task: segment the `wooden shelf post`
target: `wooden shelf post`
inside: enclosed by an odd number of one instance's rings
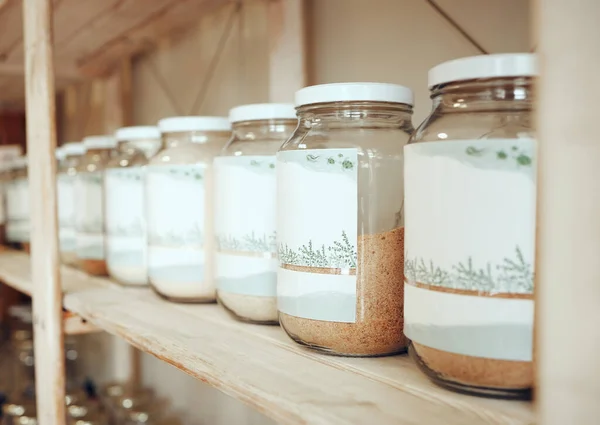
[[[600,276],[600,128],[598,122],[598,104],[600,97],[597,76],[600,65],[600,26],[596,23],[600,12],[600,3],[596,0],[569,1],[565,0],[538,0],[536,22],[541,75],[538,87],[539,178],[538,183],[538,236],[536,273],[537,325],[537,380],[536,397],[540,425],[577,424],[597,424],[600,417]]]
[[[62,295],[59,268],[56,193],[56,168],[55,153],[56,141],[55,118],[55,97],[52,36],[52,0],[23,0],[25,56],[25,68],[28,165],[30,187],[32,259],[31,270],[33,285],[34,340],[35,348],[37,408],[38,422],[43,425],[60,425],[65,423],[65,376],[62,310]]]

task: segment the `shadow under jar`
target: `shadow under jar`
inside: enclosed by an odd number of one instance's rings
[[[105,257],[105,249],[103,192],[104,188],[104,171],[111,157],[113,150],[116,146],[116,140],[111,136],[90,136],[84,138],[83,142],[87,151],[80,161],[75,178],[75,197],[79,202],[75,211],[76,233],[76,250],[78,265],[82,270],[92,275],[104,276],[108,275]]]
[[[62,263],[69,265],[75,265],[77,262],[76,247],[75,216],[76,203],[75,198],[75,177],[77,173],[77,168],[86,150],[83,143],[72,142],[64,144],[62,148],[65,158],[59,164],[57,176],[57,192],[59,224],[59,248]]]
[[[114,133],[118,143],[114,156],[107,165],[105,176],[104,199],[106,239],[106,261],[109,275],[120,284],[128,286],[144,286],[148,284],[147,263],[147,240],[145,220],[145,176],[147,160],[156,154],[161,145],[160,132],[158,127],[150,126],[121,127]]]
[[[405,151],[406,240],[405,271],[405,333],[411,340],[411,353],[422,370],[437,384],[461,392],[504,398],[529,398],[533,380],[533,358],[534,277],[536,145],[531,116],[533,101],[532,88],[536,72],[535,56],[530,54],[502,54],[471,57],[447,62],[434,67],[429,74],[433,111],[416,131]]]
[[[193,303],[214,302],[216,298],[214,274],[214,216],[213,159],[223,148],[231,134],[229,120],[224,117],[199,117],[190,116],[160,119],[158,126],[162,135],[162,149],[150,160],[146,175],[146,214],[148,230],[148,273],[151,286],[157,294],[171,301]]]
[[[296,342],[331,354],[350,356],[382,356],[406,351],[407,342],[403,334],[403,148],[413,130],[411,122],[413,95],[411,90],[401,85],[377,83],[339,83],[304,88],[295,94],[299,124],[295,133],[281,148],[277,155],[278,189],[278,238],[280,267],[278,274],[278,304],[280,324]]]
[[[233,128],[233,137],[215,161],[215,215],[217,246],[216,263],[217,290],[219,302],[239,320],[264,324],[278,324],[276,287],[278,267],[276,237],[276,152],[298,125],[294,104],[254,104],[238,106],[229,112]]]

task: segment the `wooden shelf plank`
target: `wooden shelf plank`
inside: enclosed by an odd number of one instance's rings
[[[322,355],[294,344],[278,327],[251,325],[235,321],[217,305],[184,305],[168,303],[147,289],[126,289],[102,279],[92,278],[78,271],[64,268],[65,307],[100,328],[123,338],[143,351],[150,353],[191,375],[240,400],[277,421],[286,424],[391,424],[430,425],[530,424],[535,421],[531,403],[482,399],[449,392],[432,385],[406,356],[365,359],[352,359]],[[0,255],[0,278],[18,288],[28,288],[28,258],[25,254],[11,252]]]

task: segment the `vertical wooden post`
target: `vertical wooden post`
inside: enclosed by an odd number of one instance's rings
[[[56,193],[55,176],[56,172],[55,149],[56,143],[55,120],[55,97],[52,38],[52,0],[23,0],[27,133],[28,142],[31,220],[33,302],[37,405],[39,422],[43,425],[59,425],[65,423],[65,374],[62,320],[62,295],[59,270]]]
[[[277,0],[269,4],[270,73],[269,78],[269,102],[293,102],[294,92],[307,85],[306,27],[305,22],[306,0]]]
[[[600,414],[600,261],[600,142],[597,110],[600,90],[596,81],[600,62],[600,26],[596,23],[600,12],[600,1],[537,0],[538,51],[541,75],[538,87],[539,170],[537,276],[537,338],[538,346],[537,401],[540,425],[599,423]]]

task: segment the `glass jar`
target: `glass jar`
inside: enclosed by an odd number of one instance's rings
[[[276,183],[275,154],[284,141],[291,135],[298,124],[293,104],[256,104],[239,106],[230,110],[230,118],[233,128],[232,138],[214,162],[215,172],[215,196],[216,258],[216,277],[219,302],[238,319],[255,323],[278,324],[276,286],[277,278],[276,215]]]
[[[403,334],[403,148],[413,130],[411,122],[413,95],[410,89],[400,85],[379,83],[340,83],[307,87],[295,93],[299,127],[277,154],[278,186],[277,190],[279,266],[277,291],[280,324],[295,342],[329,353],[350,356],[379,356],[406,351],[407,342]]]
[[[75,178],[77,168],[86,150],[83,143],[72,142],[63,145],[62,150],[65,157],[59,164],[57,175],[57,187],[59,230],[59,245],[61,260],[64,264],[73,265],[77,263],[75,228],[75,212],[76,206],[74,190]]]
[[[81,159],[76,169],[75,184],[75,197],[79,201],[75,213],[76,239],[76,251],[78,264],[81,269],[89,274],[101,276],[107,275],[105,255],[103,191],[104,179],[104,170],[112,155],[111,151],[116,147],[116,140],[111,136],[91,136],[84,138],[83,143],[86,149],[86,153]]]
[[[532,126],[533,84],[536,73],[535,56],[530,54],[499,54],[458,59],[436,66],[428,73],[434,109],[417,130],[405,150],[406,239],[405,332],[412,342],[411,352],[419,365],[434,382],[457,391],[489,396],[527,399],[533,382],[532,345],[534,309],[533,295],[536,191],[535,134]]]
[[[214,243],[212,161],[224,146],[231,134],[229,120],[223,117],[174,117],[163,119],[158,123],[163,139],[162,150],[152,158],[147,168],[146,187],[146,213],[148,229],[148,271],[150,284],[157,293],[166,299],[177,302],[214,302],[216,297],[214,277]]]
[[[11,161],[0,161],[0,244],[5,245],[7,242],[6,234],[7,218],[7,210],[6,212],[7,205],[7,201],[6,197],[8,186],[11,180],[11,172],[12,168],[11,163],[12,159]]]
[[[146,252],[147,247],[144,209],[145,205],[144,194],[145,166],[149,158],[155,155],[161,145],[160,132],[157,127],[139,126],[118,129],[115,134],[118,143],[115,155],[108,163],[105,174],[105,193],[106,262],[109,274],[112,278],[123,285],[139,286],[148,284]]]
[[[11,180],[7,186],[7,240],[17,248],[24,248],[28,247],[30,238],[30,213],[29,186],[27,166],[27,157],[16,157],[12,162]]]
[[[2,417],[4,425],[37,425],[37,420],[35,419],[36,411],[36,407],[34,402],[30,401],[12,401],[2,406]]]

